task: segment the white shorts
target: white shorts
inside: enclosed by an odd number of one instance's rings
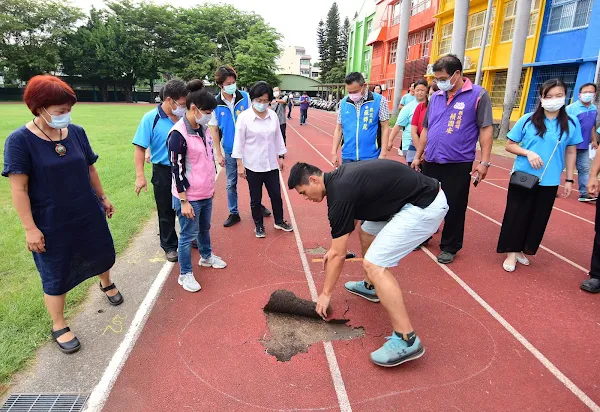
[[[380,222],[365,221],[361,227],[363,231],[376,237],[363,258],[367,261],[378,266],[386,268],[397,266],[398,262],[435,233],[439,228],[449,209],[444,191],[440,190],[436,198],[428,207],[423,209],[408,203],[388,221]]]

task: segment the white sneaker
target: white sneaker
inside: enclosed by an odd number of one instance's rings
[[[193,273],[186,273],[184,274],[179,276],[178,281],[179,285],[181,285],[184,289],[185,290],[189,292],[196,292],[200,290],[202,286],[198,283],[194,277]]]
[[[218,269],[222,269],[226,267],[228,265],[221,258],[213,254],[207,259],[201,258],[199,262],[199,265],[205,267],[210,267]]]

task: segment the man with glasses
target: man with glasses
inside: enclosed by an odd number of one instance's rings
[[[138,196],[142,190],[147,191],[147,182],[144,172],[144,167],[146,150],[149,149],[152,166],[152,180],[159,221],[160,246],[165,251],[167,260],[175,263],[178,259],[177,249],[178,245],[178,239],[175,228],[175,212],[172,205],[171,182],[171,165],[168,158],[167,141],[168,134],[173,126],[186,112],[186,98],[188,93],[185,82],[174,79],[167,82],[162,91],[163,102],[143,116],[132,142],[135,146],[134,161],[136,172],[135,191]]]
[[[462,76],[462,62],[454,55],[446,55],[434,63],[433,68],[435,80],[440,90],[431,96],[423,124],[423,129],[418,142],[417,152],[411,166],[418,171],[422,168],[424,174],[439,180],[448,200],[449,211],[446,217],[440,245],[441,252],[437,259],[439,263],[447,264],[453,261],[457,252],[462,248],[464,235],[464,225],[469,193],[471,174],[476,185],[485,178],[489,167],[493,140],[493,123],[491,99],[487,91],[481,87],[473,84],[468,78]],[[474,164],[478,139],[481,147],[481,160]]]

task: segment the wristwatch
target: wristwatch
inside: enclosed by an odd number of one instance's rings
[[[565,179],[565,182],[572,183],[574,183],[574,180],[572,179]]]
[[[180,202],[183,204],[187,202],[187,199],[180,199]]]
[[[490,167],[491,166],[491,162],[480,162],[482,161],[478,162],[482,165],[486,167]]]

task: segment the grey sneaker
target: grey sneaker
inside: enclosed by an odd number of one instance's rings
[[[452,263],[455,257],[455,254],[449,252],[443,251],[438,255],[437,260],[438,262],[443,264],[447,264]]]
[[[167,261],[172,262],[177,262],[178,260],[178,254],[177,250],[173,250],[175,251],[170,251],[166,253],[166,257]]]
[[[189,292],[196,292],[200,290],[202,286],[198,283],[194,277],[193,273],[186,273],[181,275],[180,275],[178,279],[178,283],[183,287],[183,289]]]
[[[218,269],[222,269],[226,267],[228,265],[221,258],[213,254],[207,259],[201,258],[199,262],[199,265],[205,267],[210,267]]]
[[[291,232],[293,231],[293,227],[287,222],[285,220],[279,223],[275,223],[274,226],[275,229],[282,230],[286,232]]]
[[[265,235],[265,230],[263,226],[260,226],[255,228],[255,236],[258,238],[265,238],[266,234]]]

